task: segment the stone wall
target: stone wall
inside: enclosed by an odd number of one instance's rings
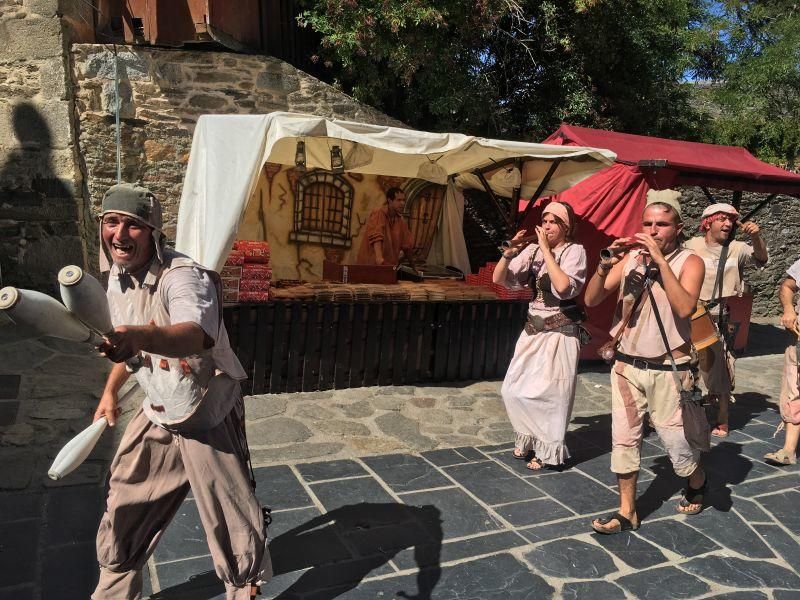
[[[58,12],[59,0],[0,0],[0,151],[0,274],[2,284],[53,290],[57,269],[70,262],[84,264],[85,250],[82,240],[85,220],[82,207],[81,179],[71,128],[71,105],[67,84],[65,33]]]
[[[195,123],[201,114],[261,114],[276,111],[302,112],[378,124],[402,126],[399,122],[355,100],[288,64],[272,57],[216,52],[157,49],[138,47],[121,47],[117,57],[120,75],[122,162],[122,180],[138,181],[152,189],[163,203],[167,235],[174,240],[181,189]],[[103,192],[116,181],[116,161],[114,122],[114,53],[104,45],[76,44],[71,48],[72,68],[79,141],[84,163],[88,197],[92,212],[96,214]],[[97,255],[97,232],[91,238],[91,254]]]
[[[760,226],[769,251],[769,261],[763,270],[748,268],[745,277],[754,295],[753,308],[753,316],[770,316],[782,314],[777,291],[788,267],[800,257],[800,199],[787,196],[777,196],[769,205],[763,208],[751,218]],[[699,227],[699,216],[709,201],[700,188],[692,187],[682,189],[683,195],[682,202],[687,221],[685,231],[688,236],[698,235]],[[741,202],[740,212],[744,216],[766,198],[765,194],[744,193]],[[720,202],[732,202],[732,193],[720,190],[710,190],[715,199]],[[744,241],[750,241],[747,235],[739,234],[736,238]]]

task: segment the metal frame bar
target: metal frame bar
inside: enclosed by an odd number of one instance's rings
[[[529,214],[534,204],[539,198],[560,164],[563,158],[556,158],[549,168],[547,172],[529,201],[524,211],[515,224],[515,226],[523,222]]]
[[[506,213],[484,175],[480,170],[476,169],[473,173],[477,176],[498,212],[505,222],[511,233],[513,233],[514,224]]]

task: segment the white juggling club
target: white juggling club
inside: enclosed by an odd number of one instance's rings
[[[59,302],[51,297],[36,291],[16,288],[11,286],[0,289],[0,307],[15,323],[29,327],[41,335],[50,336],[74,341],[87,342],[97,346],[103,343],[103,338],[85,325]]]
[[[106,293],[99,281],[90,274],[83,271],[79,266],[69,265],[60,270],[57,278],[59,283],[62,300],[65,306],[84,323],[90,328],[103,335],[109,335],[114,329],[111,319]]]
[[[54,480],[59,480],[77,468],[89,455],[100,438],[108,423],[106,417],[101,417],[67,443],[56,456],[53,463],[48,472],[48,476]]]
[[[54,480],[60,479],[72,472],[87,458],[99,440],[108,423],[106,417],[102,417],[74,437],[60,450],[48,472],[48,476]],[[119,395],[118,403],[122,404],[139,386],[131,380]]]
[[[62,300],[67,308],[91,329],[104,336],[108,336],[114,331],[107,298],[105,291],[99,281],[91,275],[76,265],[67,265],[60,270],[57,278],[59,283]],[[129,371],[134,372],[142,365],[142,356],[135,356],[126,361]]]

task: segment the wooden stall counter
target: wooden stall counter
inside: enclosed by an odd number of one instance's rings
[[[232,347],[249,375],[243,389],[248,394],[309,391],[378,385],[407,385],[416,383],[492,379],[504,376],[527,311],[528,300],[499,300],[491,290],[458,282],[413,283],[402,282],[393,285],[361,284],[308,284],[270,290],[274,300],[259,304],[226,305],[223,312]]]

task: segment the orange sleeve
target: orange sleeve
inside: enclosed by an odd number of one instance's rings
[[[382,210],[379,209],[372,212],[369,217],[366,226],[366,236],[370,244],[372,244],[384,240],[387,223],[386,217]]]

